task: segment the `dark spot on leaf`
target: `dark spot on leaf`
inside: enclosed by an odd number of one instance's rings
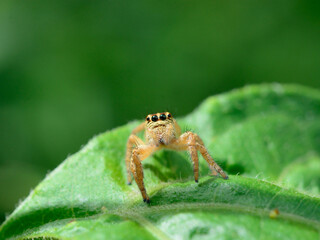
[[[190,231],[189,238],[190,239],[192,239],[198,235],[203,235],[207,235],[210,231],[208,227],[195,227]],[[198,236],[200,237],[202,236]]]
[[[228,173],[228,174],[235,175],[240,174],[240,175],[244,173],[245,171],[245,170],[244,166],[238,163],[233,163],[235,164],[227,165],[227,167],[225,168]]]

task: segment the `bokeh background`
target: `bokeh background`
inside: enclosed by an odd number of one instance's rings
[[[74,153],[94,135],[136,119],[143,119],[148,113],[169,110],[176,116],[182,116],[190,112],[206,97],[250,84],[272,82],[303,84],[320,89],[320,2],[291,0],[283,1],[220,1],[211,0],[197,1],[173,0],[151,1],[114,1],[22,1],[2,0],[0,4],[0,223],[45,175],[52,170],[70,154]]]

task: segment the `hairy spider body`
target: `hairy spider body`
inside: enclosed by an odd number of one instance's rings
[[[141,124],[133,130],[127,142],[126,163],[128,184],[131,184],[133,176],[139,188],[143,198],[143,201],[149,203],[150,201],[144,186],[143,177],[143,171],[141,162],[157,150],[164,148],[174,150],[187,150],[190,154],[193,164],[195,182],[198,182],[199,172],[199,163],[197,151],[199,151],[208,164],[213,174],[216,175],[220,174],[224,179],[228,179],[227,175],[212,158],[205,147],[203,142],[197,134],[188,131],[181,135],[181,130],[176,121],[169,112],[164,112],[162,113],[150,114],[146,117],[146,121]],[[136,134],[145,129],[145,134],[146,144]]]

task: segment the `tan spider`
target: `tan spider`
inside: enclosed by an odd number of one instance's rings
[[[164,148],[174,150],[188,150],[191,156],[193,163],[194,174],[195,182],[198,182],[199,170],[199,163],[197,151],[199,151],[207,162],[213,174],[218,175],[217,171],[224,179],[228,179],[227,174],[218,165],[209,154],[202,140],[197,134],[190,132],[186,132],[181,135],[181,130],[176,121],[169,112],[164,112],[162,113],[150,114],[146,117],[146,121],[141,124],[132,131],[127,143],[126,159],[127,177],[128,183],[130,186],[132,180],[131,172],[141,192],[143,199],[143,201],[149,203],[150,201],[145,189],[143,179],[143,171],[141,162],[151,154],[160,149]],[[136,134],[145,129],[145,137],[146,143],[143,142]]]

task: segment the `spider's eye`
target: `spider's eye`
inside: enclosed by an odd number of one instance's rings
[[[165,114],[161,114],[160,117],[161,120],[165,120],[166,119],[166,115]]]
[[[172,116],[169,112],[168,114],[168,118],[171,118]]]
[[[151,119],[152,119],[152,121],[156,122],[158,120],[158,116],[157,115],[153,115]]]
[[[145,119],[149,122],[150,121],[150,117],[148,117]]]

